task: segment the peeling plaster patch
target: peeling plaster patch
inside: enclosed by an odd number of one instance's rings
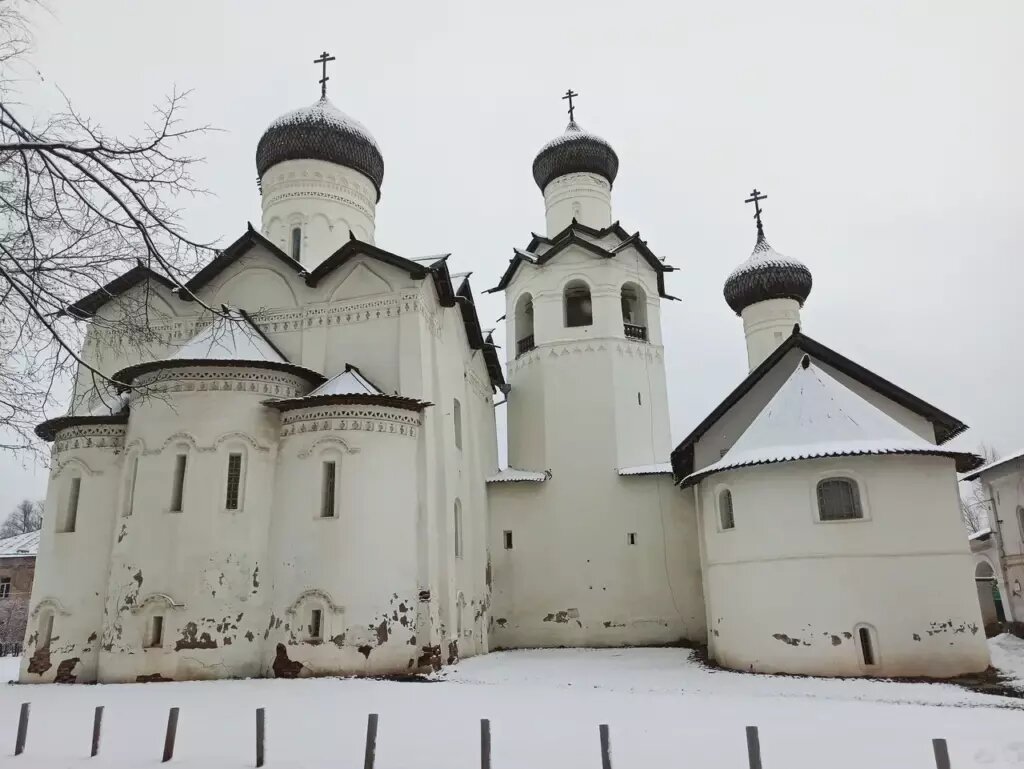
[[[579,611],[575,608],[569,608],[571,609],[562,610],[554,613],[550,613],[545,616],[543,620],[545,622],[567,623],[571,619],[577,619],[579,616]]]
[[[428,589],[419,591],[418,598],[420,602],[429,602],[431,599],[431,591]]]
[[[459,657],[458,644],[458,640],[451,640],[448,645],[448,655],[447,664],[451,665],[458,661]]]
[[[252,578],[252,582],[253,592],[255,593],[258,589],[260,585],[258,577],[259,573],[259,565],[257,564],[254,569]]]
[[[175,650],[180,651],[184,649],[212,649],[217,648],[217,643],[211,637],[208,632],[203,632],[199,635],[197,626],[195,622],[188,622],[185,627],[181,637],[176,643]]]
[[[87,643],[91,643],[97,640],[97,633],[93,631],[87,639]]]
[[[914,633],[912,637],[914,641],[920,642],[921,641],[921,637],[918,633]]]
[[[417,660],[417,667],[430,667],[435,670],[439,670],[441,666],[441,654],[439,645],[426,645],[421,648],[421,654]]]
[[[848,640],[852,639],[852,633],[851,633],[847,631],[842,633],[843,637]]]
[[[173,679],[167,678],[158,673],[152,673],[154,674],[142,675],[138,675],[136,679],[137,684],[138,683],[172,682]]]
[[[121,529],[117,538],[117,543],[121,543],[125,539],[127,535],[127,525],[123,523]]]
[[[775,639],[792,646],[798,646],[801,644],[801,640],[797,638],[792,638],[786,634],[778,634],[778,633],[771,636]]]
[[[338,648],[342,648],[344,646],[346,634],[344,632],[329,638],[330,642],[335,644]]]
[[[368,659],[372,651],[372,647],[369,645],[362,645],[357,647],[357,651],[362,654],[363,654],[366,659]]]
[[[303,667],[300,662],[290,660],[288,656],[286,646],[282,643],[278,643],[276,647],[276,654],[272,668],[276,677],[281,678],[296,678]]]
[[[842,643],[842,639],[837,635],[832,634],[831,637],[831,642],[833,646],[838,646]]]
[[[605,621],[602,625],[606,628],[621,628],[626,627],[625,623],[620,623],[609,621]]]
[[[380,623],[376,629],[376,633],[378,645],[383,645],[388,641],[389,633],[386,620]]]
[[[507,618],[501,617],[503,618],[498,618],[494,620],[495,624],[502,628],[506,626],[508,621]]]
[[[254,641],[254,635],[251,630],[246,632],[245,636],[246,638],[250,643]]]
[[[73,657],[62,661],[58,666],[55,676],[54,683],[68,683],[72,684],[76,682],[76,677],[73,673],[73,669],[81,659],[77,657]]]
[[[49,646],[45,646],[38,649],[30,658],[27,672],[41,675],[47,671],[51,666],[50,655],[50,650]]]
[[[140,569],[132,578],[137,584],[140,589],[143,582],[143,575]]]

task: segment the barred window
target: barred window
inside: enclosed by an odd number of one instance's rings
[[[227,486],[225,505],[226,509],[231,510],[239,510],[242,460],[242,455],[239,453],[231,453],[228,457]]]
[[[857,483],[850,478],[828,478],[819,482],[817,486],[817,497],[820,520],[825,521],[847,520],[864,518],[861,505]]]
[[[10,597],[11,585],[11,580],[9,577],[0,578],[0,599],[4,599]]]
[[[719,506],[720,524],[722,530],[729,530],[735,527],[733,504],[732,496],[730,490],[726,489],[719,493]]]

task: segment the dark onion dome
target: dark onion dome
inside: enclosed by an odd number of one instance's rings
[[[800,261],[780,254],[772,248],[765,238],[763,230],[759,227],[757,241],[752,254],[728,276],[723,291],[726,302],[738,315],[748,306],[765,300],[787,298],[794,299],[802,306],[809,295],[812,287],[812,277],[808,268]]]
[[[374,183],[379,201],[384,171],[382,154],[372,134],[359,122],[337,109],[327,98],[323,97],[315,104],[286,113],[271,123],[259,141],[256,154],[257,169],[260,179],[273,165],[287,160],[302,159],[322,160],[351,168],[367,176]]]
[[[541,191],[554,179],[565,174],[587,172],[598,174],[612,184],[617,176],[619,161],[616,153],[609,143],[602,138],[581,128],[575,121],[571,120],[563,134],[551,140],[541,148],[533,163],[533,176]]]

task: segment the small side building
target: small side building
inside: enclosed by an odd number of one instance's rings
[[[40,536],[40,531],[36,531],[0,539],[0,655],[19,654],[25,633]]]

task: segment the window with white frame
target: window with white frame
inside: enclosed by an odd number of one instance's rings
[[[323,460],[321,476],[321,495],[320,518],[334,518],[337,514],[337,503],[338,465],[337,460]]]
[[[77,519],[81,490],[82,480],[81,476],[72,476],[70,480],[67,497],[61,518],[58,523],[57,531],[63,533],[68,533],[76,531]]]
[[[845,477],[835,477],[824,479],[818,482],[816,492],[820,521],[836,521],[860,519],[864,517],[859,494],[858,484],[853,479]]]
[[[718,496],[718,502],[720,526],[722,530],[730,530],[735,528],[733,501],[732,495],[730,489],[723,489]]]
[[[175,454],[174,462],[170,503],[169,512],[183,512],[185,478],[186,476],[188,455],[184,453]]]
[[[456,558],[463,558],[463,518],[461,501],[457,498],[454,503],[454,550]]]
[[[11,579],[8,577],[0,578],[0,599],[5,599],[9,597],[11,592]]]
[[[231,452],[228,456],[225,502],[226,510],[236,510],[240,509],[241,501],[241,490],[243,455],[239,452]]]

